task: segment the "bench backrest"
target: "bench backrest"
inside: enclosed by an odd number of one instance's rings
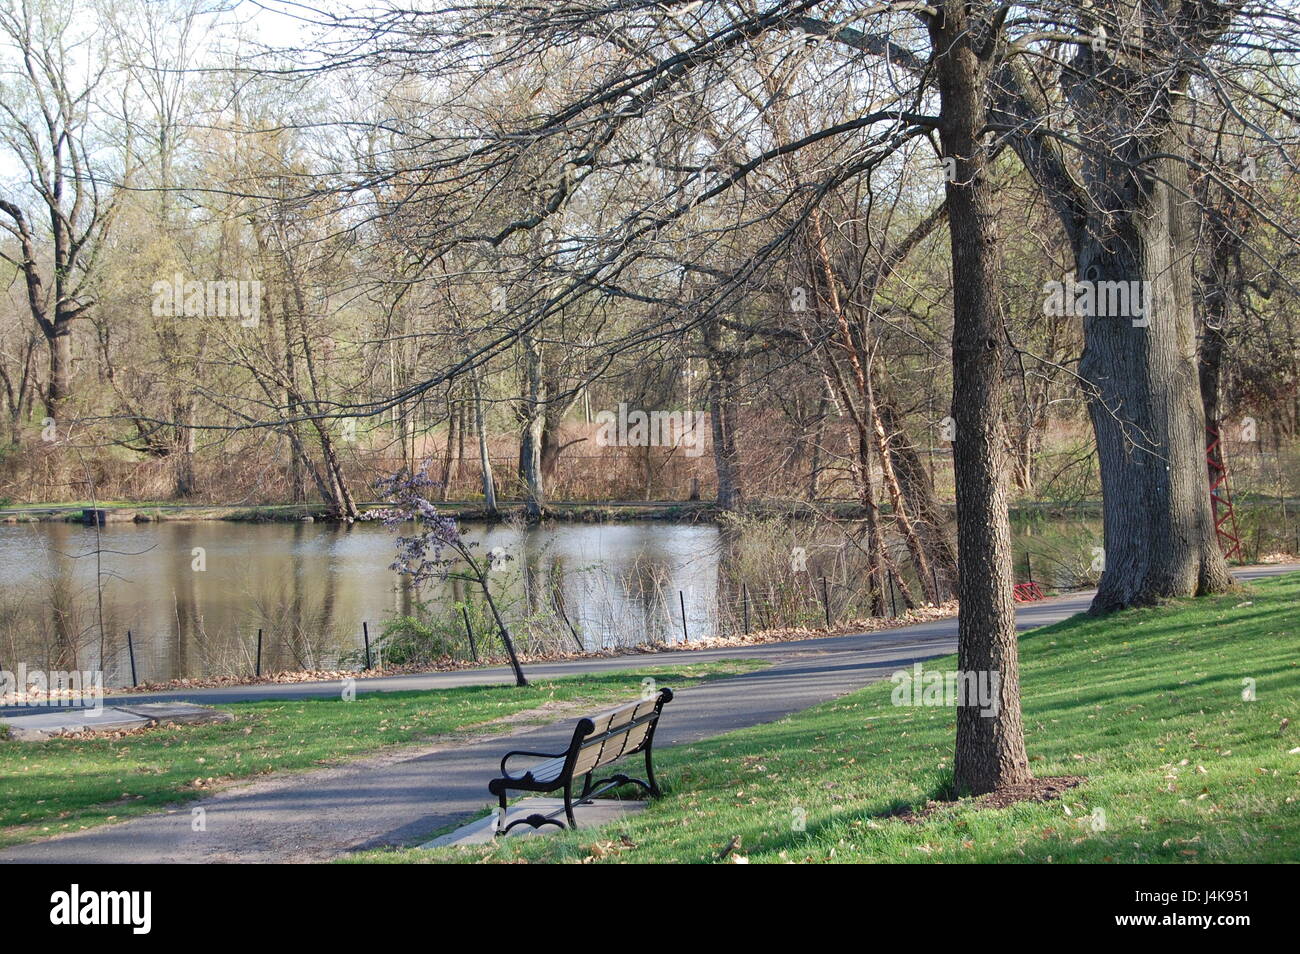
[[[570,749],[571,776],[583,775],[625,756],[640,751],[651,737],[663,705],[673,697],[670,689],[661,689],[652,696],[622,705],[580,720]]]

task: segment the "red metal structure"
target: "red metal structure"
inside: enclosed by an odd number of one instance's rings
[[[1013,588],[1013,597],[1016,602],[1030,602],[1044,599],[1044,595],[1038,583],[1033,581],[1023,583],[1015,584]]]
[[[1039,584],[1033,580],[1032,564],[1029,552],[1026,553],[1027,582],[1013,584],[1013,597],[1016,602],[1030,602],[1044,599],[1044,594]]]
[[[1212,511],[1217,537],[1225,559],[1241,558],[1241,545],[1232,500],[1227,467],[1223,452],[1221,435],[1217,426],[1207,426],[1207,460]]]

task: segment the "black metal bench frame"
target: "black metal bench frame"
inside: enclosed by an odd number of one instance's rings
[[[664,705],[673,700],[673,691],[667,687],[658,690],[653,711],[598,734],[593,718],[579,719],[567,750],[562,753],[544,753],[519,750],[508,752],[500,762],[501,776],[489,782],[489,791],[498,798],[500,807],[495,822],[497,838],[503,836],[517,825],[527,824],[536,830],[547,824],[563,829],[567,827],[558,817],[564,814],[569,829],[577,829],[573,806],[587,803],[602,794],[627,784],[634,784],[654,797],[661,794],[653,773],[652,752],[655,730]],[[638,745],[608,761],[600,761],[585,773],[580,793],[574,798],[575,768],[582,753],[593,746],[627,735],[642,725],[649,725],[644,738]],[[550,793],[563,790],[564,807],[546,815],[536,813],[515,820],[503,827],[510,792]],[[594,772],[605,766],[642,752],[645,757],[646,780],[619,773],[593,781]],[[545,760],[519,775],[511,774],[506,764],[515,757],[539,758]],[[563,762],[555,776],[541,772],[562,758]]]

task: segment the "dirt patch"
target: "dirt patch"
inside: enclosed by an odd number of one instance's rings
[[[1060,798],[1063,794],[1086,780],[1085,776],[1057,776],[1055,777],[1037,778],[1021,784],[1006,786],[989,793],[971,799],[949,800],[930,800],[920,809],[906,807],[887,813],[885,817],[897,818],[910,824],[920,824],[949,809],[958,806],[978,810],[1004,808],[1021,802],[1044,802]]]

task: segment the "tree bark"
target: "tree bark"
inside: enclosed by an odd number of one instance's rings
[[[1192,266],[1185,205],[1187,175],[1176,137],[1168,133],[1149,146],[1149,162],[1122,170],[1125,183],[1109,206],[1095,207],[1078,253],[1079,277],[1092,282],[1141,282],[1147,311],[1139,317],[1096,315],[1085,318],[1085,351],[1078,370],[1090,388],[1090,412],[1100,460],[1105,538],[1105,567],[1091,610],[1095,613],[1154,603],[1166,598],[1219,592],[1233,584],[1215,534],[1207,483],[1204,409],[1200,394],[1191,296]],[[1102,188],[1097,177],[1117,174],[1112,168],[1093,170],[1094,193],[1113,194]]]
[[[983,136],[987,120],[986,90],[992,42],[987,36],[994,4],[947,0],[928,23],[940,96],[940,138],[944,156],[956,160],[956,175],[946,183],[954,287],[953,376],[954,459],[958,524],[959,675],[976,674],[996,685],[996,711],[991,714],[968,696],[958,700],[954,768],[955,789],[978,794],[1031,779],[1021,720],[1010,536],[1006,491],[1001,413],[1005,332],[997,301],[1000,273],[997,251],[996,211]]]
[[[56,322],[47,333],[49,352],[49,377],[45,402],[48,416],[56,420],[62,421],[64,405],[71,394],[71,328],[69,324],[61,324]]]
[[[1181,4],[1176,15],[1171,4],[1114,0],[1078,8],[1079,28],[1099,41],[1079,45],[1075,60],[1059,77],[1073,122],[1072,139],[1089,144],[1082,150],[1081,187],[1044,137],[1029,87],[1009,63],[999,73],[998,122],[1011,130],[1011,143],[1061,218],[1074,249],[1076,273],[1080,281],[1137,283],[1147,303],[1144,315],[1092,315],[1084,320],[1085,348],[1079,371],[1090,390],[1090,413],[1096,437],[1102,481],[1106,564],[1092,610],[1099,612],[1224,589],[1232,582],[1216,541],[1206,485],[1204,414],[1198,393],[1190,289],[1193,256],[1182,197],[1188,195],[1185,150],[1177,134],[1188,74],[1233,20],[1235,3]],[[1102,26],[1116,39],[1105,40]]]

